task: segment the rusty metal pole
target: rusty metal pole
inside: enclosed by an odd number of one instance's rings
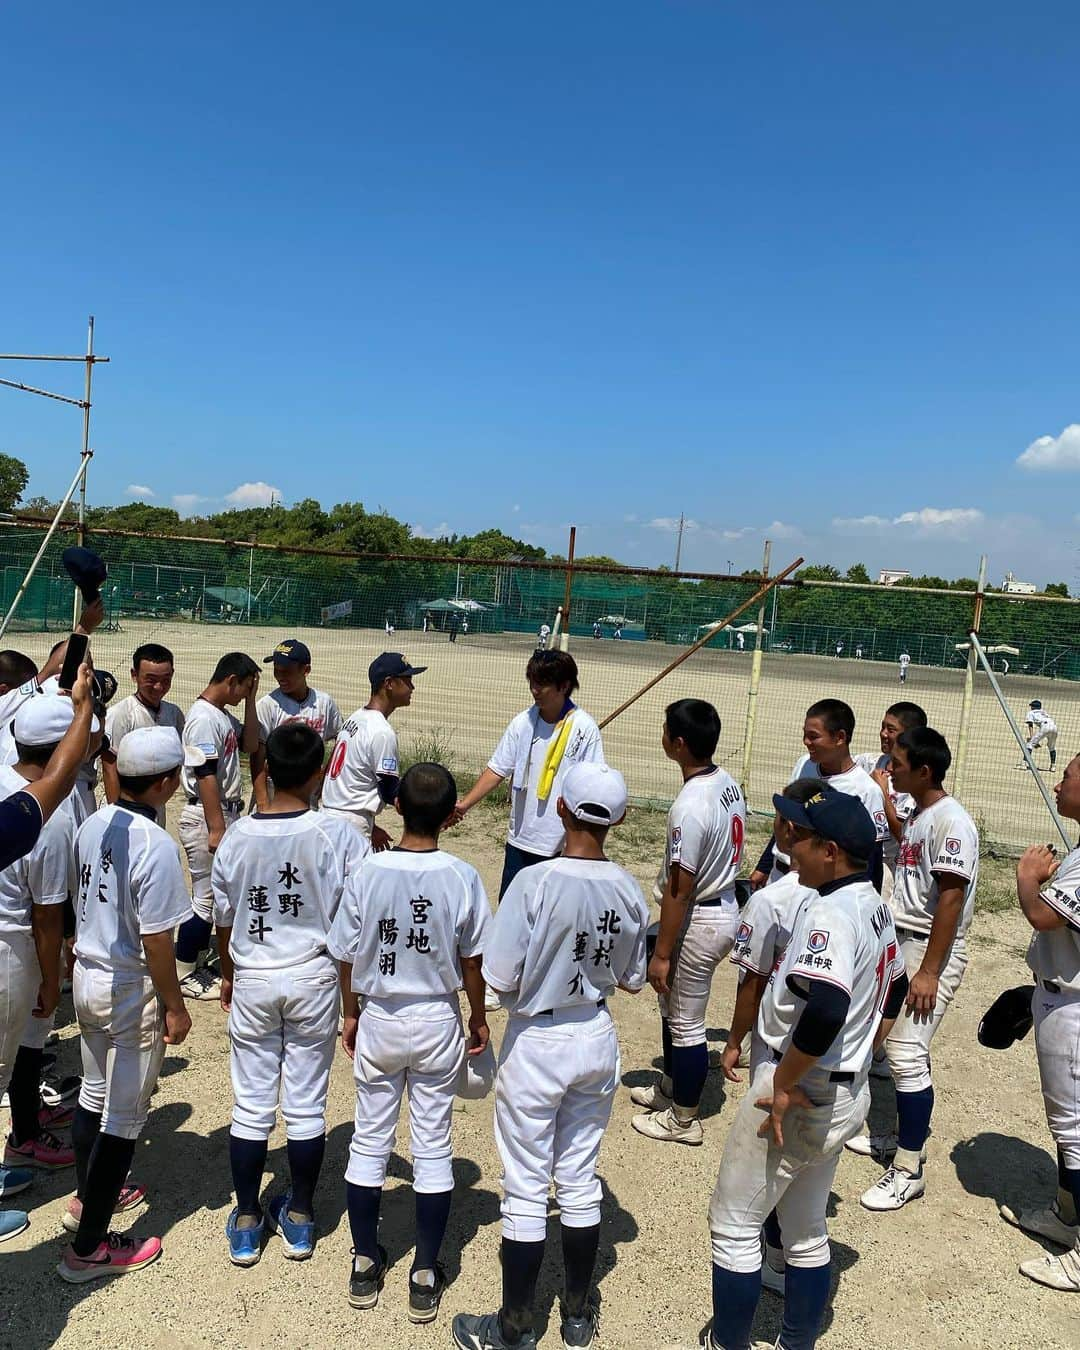
[[[576,526],[570,526],[564,597],[562,612],[562,632],[560,638],[560,648],[564,651],[569,651],[569,629],[571,609],[572,583],[576,540]]]

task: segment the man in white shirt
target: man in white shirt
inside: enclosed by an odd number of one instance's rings
[[[415,677],[428,668],[412,666],[401,653],[382,653],[369,665],[370,700],[353,714],[340,729],[323,781],[321,810],[348,820],[370,843],[373,852],[389,848],[394,843],[389,834],[374,822],[377,814],[395,801],[400,778],[397,738],[389,720],[396,710],[411,705]]]
[[[269,802],[269,792],[267,782],[265,745],[273,730],[288,723],[302,723],[310,727],[324,743],[335,743],[342,726],[342,718],[337,705],[331,695],[307,684],[311,668],[311,656],[309,648],[297,639],[289,638],[277,644],[272,654],[264,659],[264,664],[272,664],[277,688],[260,698],[257,705],[260,745],[251,765],[252,781],[257,809],[263,811]]]
[[[101,755],[102,773],[107,803],[113,803],[119,798],[119,785],[115,767],[118,748],[126,734],[139,727],[164,726],[174,728],[182,738],[185,717],[179,706],[167,700],[174,674],[174,660],[170,649],[156,643],[147,643],[139,646],[132,655],[131,678],[135,686],[134,692],[110,708],[105,719],[109,748]]]

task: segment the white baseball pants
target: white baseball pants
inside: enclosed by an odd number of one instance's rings
[[[29,1010],[33,1007],[41,977],[35,946],[30,933],[7,933],[0,936],[0,1093],[6,1091],[25,1028]]]
[[[548,1196],[553,1181],[564,1226],[584,1228],[599,1224],[602,1187],[595,1171],[602,1137],[609,1120],[621,1069],[616,1029],[606,1008],[589,1007],[560,1010],[533,1018],[511,1017],[501,1050],[496,1081],[495,1138],[503,1168],[502,1235],[509,1239],[528,1242],[542,1241],[546,1235]]]
[[[82,779],[76,779],[75,790],[77,794],[85,817],[92,815],[97,809],[96,785],[90,783]]]
[[[1041,728],[1031,736],[1027,744],[1029,752],[1034,750],[1040,745],[1045,744],[1048,750],[1055,750],[1058,734],[1057,728]]]
[[[213,858],[209,848],[209,831],[201,804],[186,803],[181,813],[178,825],[178,837],[187,859],[192,889],[192,911],[207,922],[213,922],[213,895],[211,883],[211,874]],[[223,802],[223,812],[226,830],[239,818],[239,807],[228,808]]]
[[[270,1138],[279,1104],[289,1140],[316,1138],[325,1132],[326,1101],[338,1027],[339,993],[338,969],[332,959],[324,955],[289,968],[262,971],[236,970],[229,1024],[231,1051],[230,1066],[234,1100],[231,1132],[239,1138],[258,1140]]]
[[[383,1187],[404,1092],[408,1094],[411,1155],[414,1173],[413,1190],[419,1193],[440,1193],[453,1189],[451,1127],[457,1077],[467,1049],[457,997],[438,999],[362,1000],[354,1057],[357,1103],[346,1177],[349,1183],[370,1187]]]
[[[19,1043],[20,1047],[39,1050],[44,1048],[49,1035],[53,1029],[56,1015],[55,1011],[47,1018],[38,1018],[33,1015],[33,1009],[36,1003],[37,988],[35,986],[28,1002],[22,1035]],[[40,970],[35,948],[34,966],[40,981]],[[64,970],[63,940],[61,940],[61,970]]]
[[[931,1017],[915,1016],[905,1005],[885,1043],[886,1053],[897,1092],[916,1092],[931,1087],[930,1046],[944,1016],[956,995],[968,963],[966,945],[962,939],[957,939],[939,979],[937,1003]],[[901,933],[900,943],[909,979],[919,970],[925,957],[928,941],[926,937]]]
[[[88,1111],[102,1114],[102,1132],[128,1139],[137,1139],[148,1116],[150,1100],[164,1057],[164,1016],[151,977],[130,976],[76,962],[74,974],[74,1003],[81,1033],[83,1080],[78,1103]]]
[[[715,971],[731,952],[739,924],[738,911],[734,903],[730,907],[725,905],[693,906],[678,950],[669,995],[659,997],[661,1016],[668,1020],[673,1046],[684,1047],[699,1045],[706,1042],[706,1015]]]
[[[1080,1170],[1080,993],[1067,991],[1052,993],[1039,984],[1034,991],[1032,1008],[1039,1070],[1048,1126],[1069,1170]]]
[[[761,1226],[772,1209],[776,1207],[788,1265],[809,1268],[827,1265],[830,1261],[826,1208],[837,1163],[844,1144],[858,1133],[869,1109],[870,1095],[865,1077],[854,1084],[802,1084],[816,1104],[813,1109],[791,1108],[784,1121],[784,1149],[757,1134],[766,1114],[753,1103],[772,1092],[775,1062],[758,1065],[729,1130],[709,1210],[713,1263],[737,1273],[752,1273],[762,1266]]]
[[[372,831],[375,821],[375,813],[367,811],[355,811],[324,806],[319,807],[322,812],[347,821],[366,839],[370,842]]]

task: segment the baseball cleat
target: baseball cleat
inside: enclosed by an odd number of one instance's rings
[[[29,1216],[25,1211],[13,1210],[0,1210],[0,1243],[21,1234],[29,1225]]]
[[[3,1162],[8,1165],[31,1167],[46,1170],[58,1170],[74,1166],[75,1162],[74,1150],[65,1144],[55,1135],[46,1130],[41,1130],[36,1137],[21,1145],[15,1145],[9,1135],[6,1144]]]
[[[1080,1252],[1075,1248],[1060,1255],[1048,1255],[1022,1263],[1019,1267],[1020,1272],[1028,1278],[1043,1285],[1057,1290],[1080,1293]]]
[[[0,1198],[5,1198],[17,1194],[26,1189],[33,1183],[33,1173],[30,1169],[22,1167],[9,1167],[0,1165]]]
[[[409,1278],[409,1293],[408,1316],[410,1321],[416,1324],[426,1324],[435,1320],[447,1282],[443,1267],[437,1263],[433,1269],[411,1271]]]
[[[600,1326],[599,1295],[594,1295],[587,1300],[584,1310],[578,1315],[569,1315],[564,1305],[560,1304],[560,1333],[564,1350],[587,1350],[592,1347]]]
[[[701,1145],[703,1141],[703,1131],[700,1121],[696,1116],[685,1122],[678,1119],[673,1108],[669,1108],[632,1117],[632,1126],[638,1133],[655,1140],[666,1142],[676,1142],[693,1146]]]
[[[784,1299],[786,1286],[786,1273],[784,1269],[776,1270],[767,1259],[762,1262],[761,1272],[763,1288]]]
[[[42,1078],[40,1085],[40,1095],[44,1106],[55,1107],[75,1099],[78,1095],[81,1088],[82,1078],[78,1075],[71,1075],[58,1079],[47,1077]]]
[[[536,1350],[537,1343],[534,1331],[525,1332],[513,1343],[507,1341],[502,1334],[498,1312],[484,1315],[459,1314],[453,1319],[452,1328],[453,1341],[458,1350]]]
[[[265,1216],[261,1217],[254,1227],[238,1228],[239,1213],[237,1208],[233,1208],[228,1217],[225,1228],[230,1260],[234,1265],[245,1267],[253,1266],[260,1260],[262,1252],[262,1241],[265,1230]]]
[[[376,1306],[385,1278],[389,1264],[386,1250],[380,1245],[378,1249],[378,1261],[374,1262],[368,1257],[353,1253],[349,1292],[349,1304],[359,1309],[369,1309]]]
[[[144,1187],[128,1183],[123,1186],[113,1213],[117,1214],[136,1208],[147,1200]],[[72,1196],[61,1220],[63,1228],[68,1232],[77,1233],[82,1215],[82,1203],[77,1196]]]
[[[83,1283],[108,1276],[124,1274],[140,1269],[158,1259],[163,1251],[160,1239],[154,1237],[140,1241],[111,1231],[102,1243],[86,1258],[77,1256],[70,1246],[65,1249],[64,1254],[56,1269],[60,1277],[70,1283]]]
[[[1006,1222],[1027,1232],[1049,1240],[1063,1247],[1070,1249],[1075,1246],[1080,1235],[1080,1225],[1068,1223],[1062,1218],[1056,1204],[1043,1209],[1015,1210],[1005,1204],[999,1205],[999,1213]]]
[[[662,1085],[663,1078],[652,1085],[631,1088],[630,1099],[632,1103],[649,1111],[663,1111],[669,1109],[673,1104],[673,1099],[670,1094],[664,1092]]]
[[[291,1192],[286,1192],[272,1200],[266,1212],[266,1222],[271,1232],[278,1232],[282,1238],[284,1255],[287,1259],[298,1260],[308,1259],[313,1253],[315,1244],[315,1226],[313,1216],[306,1220],[296,1220],[290,1212]]]
[[[219,977],[206,967],[199,967],[180,980],[179,985],[182,994],[185,999],[201,1001],[217,999],[220,994],[221,982]]]
[[[875,1184],[861,1196],[860,1202],[864,1208],[876,1212],[885,1212],[898,1210],[925,1193],[925,1182],[922,1171],[913,1176],[899,1168],[891,1165]]]

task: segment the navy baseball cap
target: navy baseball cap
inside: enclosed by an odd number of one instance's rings
[[[417,667],[410,665],[402,653],[385,652],[380,655],[370,664],[368,673],[372,690],[378,689],[387,678],[415,676],[426,671],[427,667]]]
[[[877,832],[874,823],[865,807],[859,799],[823,784],[820,790],[803,803],[777,794],[773,795],[773,805],[781,818],[835,843],[854,859],[869,862],[877,840]]]
[[[311,665],[311,657],[309,648],[303,643],[298,640],[289,638],[284,640],[277,645],[271,655],[264,659],[264,664],[286,664],[290,663]]]
[[[86,603],[90,603],[99,597],[101,584],[107,579],[107,568],[100,556],[91,550],[81,547],[74,546],[65,549],[62,555],[62,563],[72,580],[79,589]]]

